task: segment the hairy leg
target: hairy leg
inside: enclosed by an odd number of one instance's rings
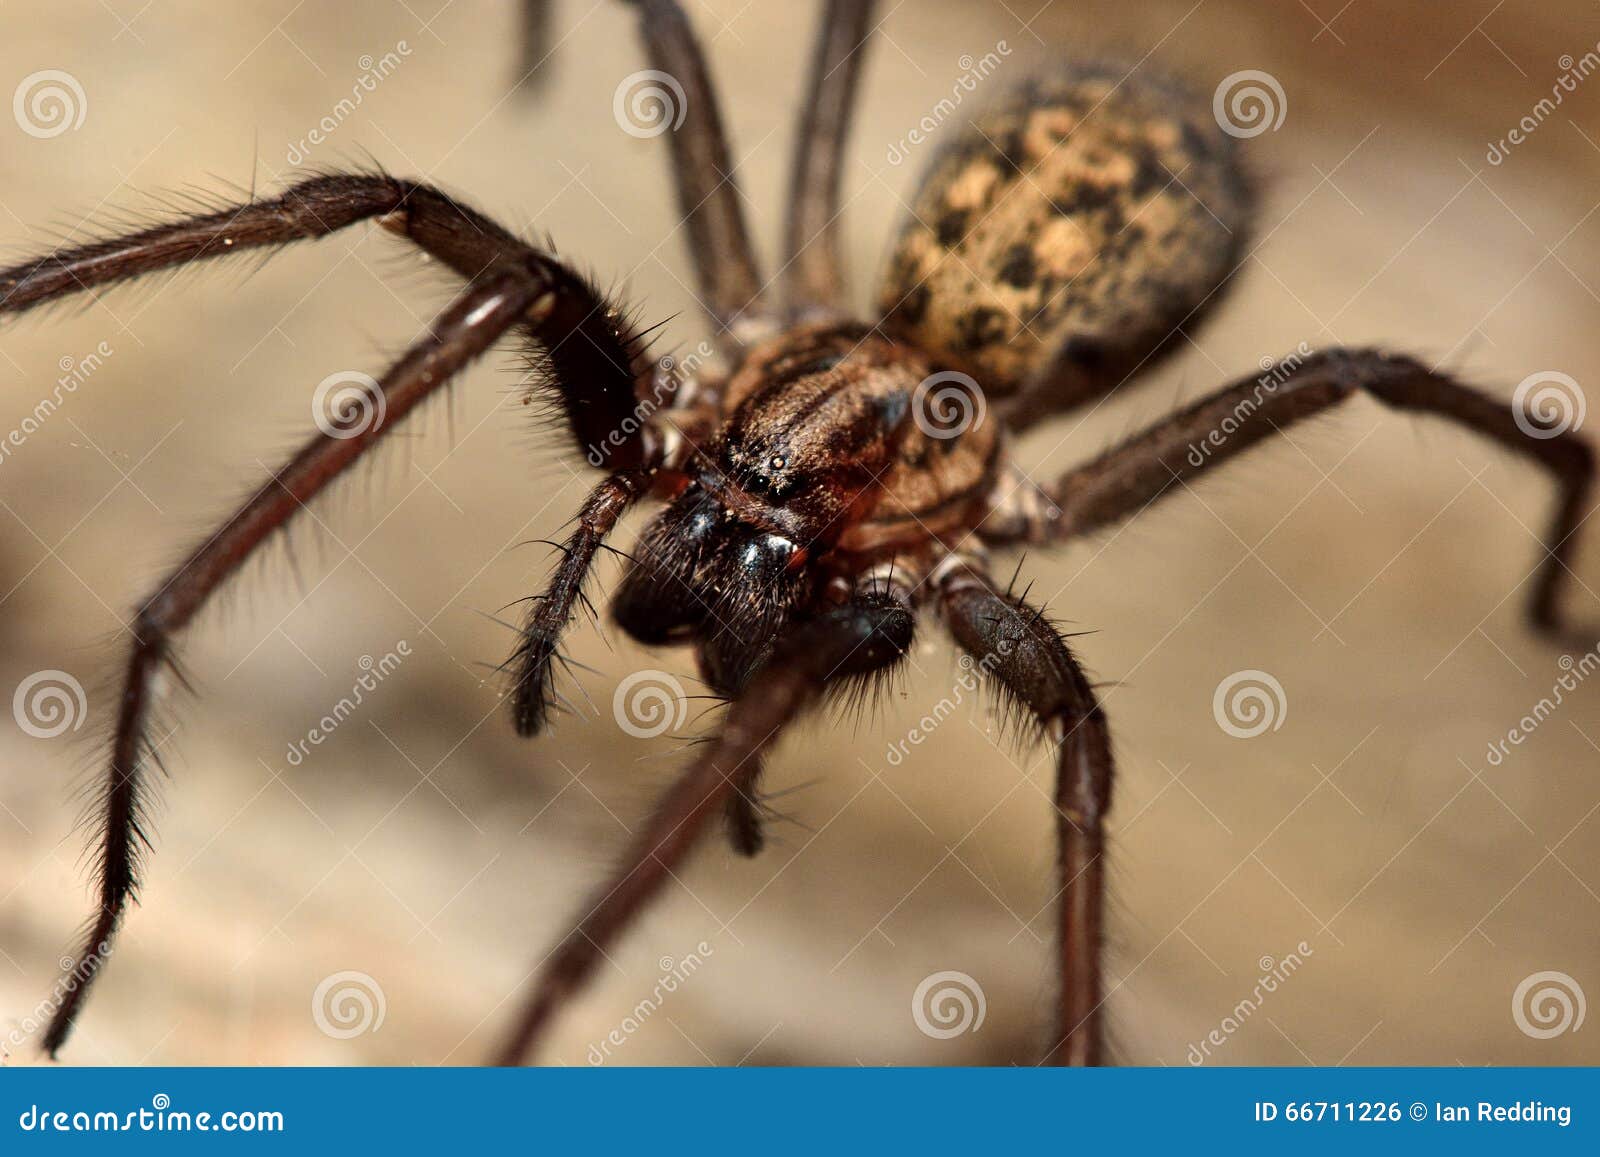
[[[739,344],[766,335],[769,327],[761,302],[763,282],[745,221],[742,202],[714,88],[697,38],[677,0],[632,0],[641,10],[640,32],[653,69],[667,75],[682,91],[681,102],[677,93],[664,93],[654,80],[637,91],[661,98],[661,105],[653,110],[675,122],[668,135],[680,208],[689,232],[689,248],[699,279],[702,302],[715,322]]]
[[[780,642],[771,659],[730,704],[718,733],[664,798],[635,839],[618,870],[598,889],[575,928],[543,962],[517,1024],[496,1058],[499,1064],[517,1065],[534,1049],[558,1007],[589,979],[605,950],[627,930],[685,859],[706,822],[724,808],[744,777],[790,722],[827,692],[891,668],[911,646],[915,623],[904,587],[885,590],[882,583],[860,592],[850,601],[797,626]]]
[[[607,458],[615,468],[632,468],[644,460],[641,438],[612,439],[634,412],[649,364],[642,362],[642,338],[591,284],[548,255],[518,239],[490,219],[429,186],[381,175],[322,175],[298,183],[271,198],[230,205],[135,232],[65,247],[0,271],[0,315],[21,313],[35,306],[188,264],[254,249],[274,249],[302,239],[322,237],[363,220],[375,219],[385,228],[408,239],[467,281],[498,276],[517,278],[550,297],[550,308],[523,327],[539,348],[535,360],[547,386],[552,387],[579,447],[610,445]]]
[[[83,948],[71,972],[79,982],[69,987],[44,1036],[44,1048],[53,1056],[64,1043],[98,973],[130,900],[137,898],[140,850],[149,843],[144,826],[145,776],[153,756],[147,740],[149,718],[158,696],[162,672],[170,665],[173,640],[216,591],[275,532],[419,404],[520,321],[552,307],[547,295],[518,278],[494,277],[466,291],[393,366],[379,382],[384,405],[365,427],[342,437],[320,436],[312,440],[178,567],[140,607],[133,623],[134,637],[111,748],[110,765],[102,796],[103,825],[96,857],[100,901]]]
[[[724,825],[729,844],[735,853],[747,857],[754,857],[762,851],[765,845],[765,814],[757,787],[763,768],[763,760],[757,758],[749,760],[738,770],[724,809]]]
[[[383,175],[320,175],[295,184],[276,197],[222,206],[212,212],[192,215],[131,233],[64,247],[0,272],[0,312],[18,313],[44,302],[200,260],[229,256],[250,249],[279,247],[294,241],[325,236],[360,221],[375,218],[397,231],[413,235],[424,249],[469,280],[497,261],[521,259],[530,249],[488,219],[428,187]]]
[[[1033,718],[1057,753],[1056,803],[1059,853],[1059,1015],[1056,1033],[1045,1059],[1053,1064],[1094,1065],[1101,1061],[1100,1007],[1102,1002],[1101,956],[1104,885],[1104,817],[1110,806],[1113,768],[1108,727],[1092,688],[1058,631],[1038,612],[1010,594],[997,591],[987,575],[972,564],[953,558],[935,579],[942,613],[957,641],[1002,688],[1012,704]]]
[[[513,718],[518,733],[527,736],[539,734],[548,724],[552,708],[553,662],[557,659],[560,638],[582,596],[582,586],[606,535],[612,530],[624,511],[646,492],[648,483],[642,473],[617,473],[603,481],[594,489],[578,515],[578,524],[562,549],[562,557],[544,593],[534,600],[519,645],[509,661],[514,673],[512,694]]]
[[[803,103],[794,156],[786,231],[784,280],[787,307],[800,316],[843,311],[847,291],[839,225],[842,163],[874,8],[874,0],[827,0],[811,64],[807,93]]]
[[[1572,631],[1560,609],[1580,526],[1587,516],[1595,471],[1595,451],[1572,431],[1550,431],[1537,438],[1523,431],[1514,408],[1410,358],[1366,350],[1335,349],[1318,353],[1286,371],[1284,378],[1246,378],[1196,402],[1089,463],[1066,474],[1048,494],[1056,507],[1025,518],[1002,510],[984,536],[992,542],[1019,538],[1035,541],[1061,540],[1089,533],[1134,514],[1188,480],[1228,460],[1295,423],[1325,411],[1361,391],[1395,409],[1441,417],[1466,427],[1545,468],[1560,486],[1560,495],[1544,541],[1546,555],[1537,570],[1527,610],[1535,627],[1557,636]]]

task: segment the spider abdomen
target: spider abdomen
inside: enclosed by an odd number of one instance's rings
[[[907,222],[894,243],[879,298],[888,331],[971,368],[1014,424],[1114,386],[1166,343],[1212,296],[1237,260],[1251,214],[1250,188],[1235,157],[1235,140],[1220,129],[1207,102],[1146,69],[1079,63],[1013,88],[939,152],[923,180]]]

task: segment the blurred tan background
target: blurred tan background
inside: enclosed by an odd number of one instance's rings
[[[1537,1040],[1517,1028],[1512,994],[1530,974],[1557,970],[1600,999],[1600,679],[1586,682],[1497,767],[1486,753],[1561,677],[1559,651],[1524,632],[1519,611],[1552,492],[1531,469],[1448,427],[1401,418],[1361,399],[1096,542],[1029,556],[1025,569],[1102,680],[1118,748],[1110,1014],[1120,1061],[1183,1065],[1214,1028],[1209,1063],[1600,1063],[1600,1025]],[[632,739],[613,723],[612,690],[629,672],[660,667],[696,690],[686,653],[646,653],[605,625],[574,632],[587,713],[536,744],[513,736],[492,673],[512,638],[484,616],[537,589],[551,561],[543,546],[580,502],[586,479],[517,405],[514,357],[482,364],[330,500],[227,595],[182,647],[199,700],[179,703],[145,897],[65,1059],[75,1063],[474,1063],[490,1050],[523,982],[712,718],[692,710],[679,738]],[[1245,145],[1269,183],[1260,249],[1197,344],[1087,419],[1054,422],[1022,448],[1044,477],[1296,343],[1384,343],[1454,367],[1502,395],[1539,370],[1600,381],[1600,79],[1590,77],[1498,166],[1485,155],[1600,38],[1600,12],[1587,3],[938,2],[884,4],[845,184],[859,304],[930,145],[895,167],[887,152],[999,40],[1013,50],[993,85],[1062,50],[1113,46],[1144,68],[1183,71],[1204,94],[1239,69],[1268,71],[1285,90],[1284,124]],[[45,139],[0,116],[0,238],[17,257],[101,223],[148,216],[155,192],[279,186],[296,147],[387,52],[401,60],[307,158],[316,167],[369,163],[436,181],[616,281],[686,349],[703,339],[659,140],[634,140],[612,120],[613,89],[645,63],[622,5],[574,0],[557,8],[558,48],[538,95],[513,97],[515,6],[479,3],[11,3],[0,17],[0,97],[47,68],[82,85],[84,123]],[[0,692],[43,670],[66,670],[89,690],[83,729],[52,740],[0,726],[0,1038],[26,1024],[88,908],[73,788],[98,774],[128,608],[309,430],[312,389],[335,370],[377,370],[446,300],[448,285],[392,237],[366,227],[253,264],[213,265],[0,329],[0,435],[19,426],[62,373],[106,342],[112,353],[0,466]],[[887,751],[955,685],[954,655],[930,621],[906,680],[873,718],[806,725],[778,751],[768,778],[791,822],[754,863],[709,845],[562,1023],[548,1061],[584,1065],[614,1029],[610,1063],[1005,1063],[1034,1056],[1050,1006],[1051,772],[1039,751],[997,745],[984,707],[970,704],[897,765]],[[722,92],[756,234],[774,252],[795,106],[816,6],[691,1]],[[1270,672],[1286,695],[1279,729],[1238,740],[1212,718],[1218,682],[1248,668]],[[919,1031],[912,994],[938,971],[964,972],[984,993],[984,1024],[943,1040]],[[402,639],[412,652],[335,734],[294,767],[286,751]],[[353,971],[384,1011],[345,1037],[312,1000]],[[1292,952],[1301,967],[1232,1032],[1222,1022]],[[1600,623],[1600,548],[1578,559],[1580,617]],[[695,969],[632,1030],[624,1019],[692,955]]]

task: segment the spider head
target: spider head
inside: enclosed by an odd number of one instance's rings
[[[793,331],[753,351],[729,382],[724,400],[725,421],[688,485],[646,529],[612,607],[616,620],[634,638],[654,644],[693,639],[699,643],[704,677],[719,694],[735,692],[770,652],[777,638],[812,593],[818,571],[809,563],[833,549],[843,533],[865,516],[880,496],[878,486],[904,434],[910,398],[927,367],[918,354],[857,326],[834,325]]]
[[[724,497],[695,482],[646,527],[613,602],[613,616],[623,629],[641,642],[655,645],[692,639],[700,641],[703,674],[719,695],[735,693],[769,652],[775,640],[811,587],[807,549],[777,529],[745,518],[724,503]]]

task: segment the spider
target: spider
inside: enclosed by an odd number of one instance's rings
[[[1067,64],[1010,89],[942,146],[914,197],[868,319],[849,316],[839,228],[841,168],[874,13],[870,1],[826,0],[800,115],[782,268],[774,294],[754,255],[712,84],[691,27],[674,0],[636,0],[642,37],[664,103],[676,190],[719,358],[691,374],[652,361],[633,315],[562,261],[432,186],[378,172],[311,175],[280,193],[53,252],[0,272],[0,312],[10,314],[191,262],[280,246],[371,220],[453,270],[466,287],[380,379],[373,421],[315,436],[179,565],[137,610],[100,807],[97,908],[43,1046],[53,1057],[65,1042],[138,886],[151,749],[146,734],[180,632],[251,555],[424,401],[508,334],[530,350],[534,393],[552,403],[573,446],[605,473],[582,506],[544,592],[533,599],[508,669],[514,727],[530,737],[551,724],[562,633],[585,607],[584,582],[619,517],[647,498],[663,502],[629,559],[610,613],[643,645],[688,644],[726,713],[539,971],[496,1060],[520,1064],[719,814],[737,851],[753,856],[763,845],[758,776],[771,745],[802,713],[842,697],[869,695],[909,652],[921,610],[938,618],[1003,699],[1055,752],[1058,857],[1057,1004],[1043,1059],[1089,1065],[1103,1060],[1101,948],[1113,749],[1095,689],[1054,624],[990,571],[990,550],[1066,543],[1115,524],[1284,429],[1362,393],[1396,409],[1453,420],[1546,468],[1561,488],[1528,611],[1535,628],[1562,633],[1561,596],[1594,472],[1594,453],[1566,429],[1527,430],[1527,415],[1407,356],[1335,347],[1284,361],[1270,382],[1250,375],[1198,400],[1052,483],[1035,484],[1009,458],[1018,431],[1104,397],[1150,368],[1215,306],[1245,255],[1257,197],[1233,135],[1177,81],[1092,60]]]

